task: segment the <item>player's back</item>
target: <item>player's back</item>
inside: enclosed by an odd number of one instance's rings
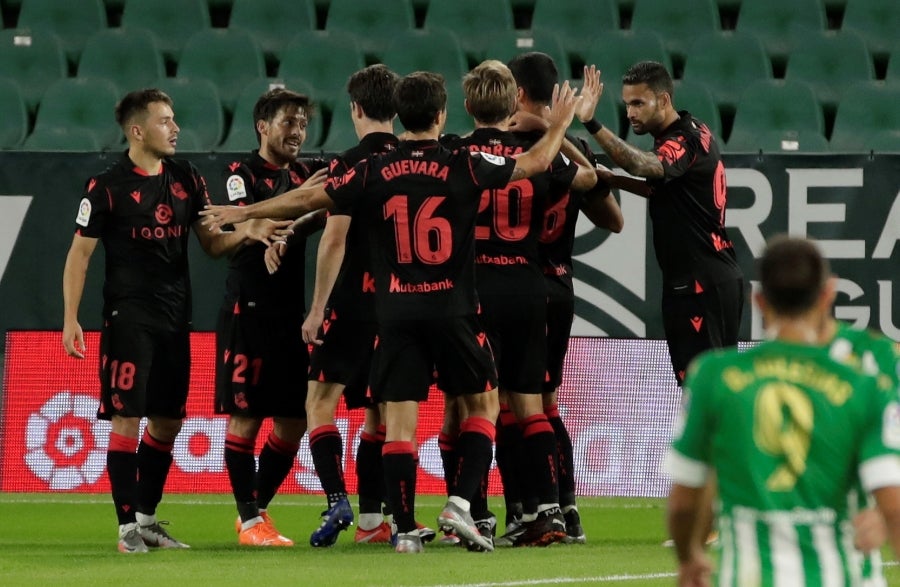
[[[752,584],[769,585],[787,576],[798,585],[824,585],[822,576],[849,576],[852,533],[847,522],[849,495],[859,474],[860,464],[886,454],[870,436],[887,413],[889,397],[873,378],[831,360],[825,348],[771,341],[745,352],[730,351],[709,354],[699,361],[689,383],[690,401],[706,403],[703,413],[713,414],[710,424],[715,430],[711,449],[722,506],[719,523],[723,551],[719,585],[744,585],[749,578],[760,581]]]

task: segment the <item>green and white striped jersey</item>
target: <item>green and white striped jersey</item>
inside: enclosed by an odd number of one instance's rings
[[[900,394],[900,361],[895,344],[882,334],[869,330],[854,328],[844,322],[836,321],[837,328],[834,336],[829,345],[829,354],[834,360],[854,367],[869,375],[886,378],[890,385]],[[880,551],[875,551],[867,555],[862,555],[862,587],[888,587],[883,572],[883,566]],[[859,491],[859,507],[873,506],[871,497]]]
[[[827,348],[771,341],[741,353],[735,350],[707,352],[692,365],[684,386],[685,406],[665,465],[676,483],[690,487],[703,487],[711,469],[716,470],[720,508],[718,515],[721,554],[717,584],[724,587],[775,586],[843,586],[860,584],[859,564],[853,549],[848,497],[859,479],[866,491],[900,484],[900,411],[895,394],[881,380],[830,359]]]

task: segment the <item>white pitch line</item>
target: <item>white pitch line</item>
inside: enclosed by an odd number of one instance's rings
[[[557,585],[587,583],[603,583],[617,581],[634,581],[652,579],[660,579],[677,577],[677,573],[650,573],[648,574],[635,575],[627,574],[592,577],[563,577],[515,581],[472,583],[438,584],[423,586],[427,587],[511,587],[545,585]]]

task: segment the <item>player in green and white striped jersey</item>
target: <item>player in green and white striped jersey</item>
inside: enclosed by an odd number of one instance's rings
[[[823,327],[828,324],[835,291],[825,261],[811,241],[783,238],[771,242],[760,263],[761,293],[755,297],[773,340],[746,352],[718,351],[701,356],[692,366],[684,387],[685,411],[665,464],[674,481],[669,500],[669,527],[680,563],[679,584],[706,586],[711,566],[702,549],[708,505],[704,500],[704,487],[711,473],[716,475],[720,503],[717,511],[721,553],[718,576],[719,586],[839,586],[860,584],[860,569],[854,548],[848,496],[858,482],[874,496],[886,520],[895,552],[900,548],[900,409],[889,385],[854,368],[834,362],[821,342]]]
[[[854,328],[847,323],[836,320],[830,320],[821,339],[828,345],[830,357],[839,362],[853,366],[867,374],[886,379],[886,384],[900,391],[900,360],[895,343],[883,335],[870,330]],[[884,576],[880,550],[875,549],[863,555],[862,568],[862,587],[888,587]],[[861,516],[880,516],[879,512],[868,509],[872,504],[871,497],[859,490],[859,506],[864,509]]]

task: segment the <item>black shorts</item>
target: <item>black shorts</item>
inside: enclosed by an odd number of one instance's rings
[[[302,319],[290,318],[270,312],[260,312],[251,307],[242,306],[237,314],[231,306],[220,311],[216,334],[216,393],[214,410],[216,414],[235,414],[253,418],[274,417],[304,418],[307,389],[308,350],[301,333]]]
[[[480,317],[494,352],[500,388],[505,391],[530,394],[541,394],[546,376],[547,354],[547,297],[543,294],[529,296],[491,295],[479,296],[481,307]]]
[[[377,329],[377,322],[341,319],[338,313],[326,307],[325,314],[329,318],[324,321],[319,333],[319,338],[323,341],[322,345],[312,347],[308,380],[344,384],[343,396],[348,409],[371,407],[376,404],[367,392]]]
[[[180,419],[185,418],[190,374],[190,350],[189,329],[166,331],[147,326],[124,322],[112,318],[105,321],[101,332],[100,347],[100,365],[101,399],[97,417],[103,420],[110,420],[113,415],[125,417],[157,417]]]
[[[679,386],[682,382],[689,363],[699,354],[710,349],[736,346],[745,298],[744,283],[742,278],[709,285],[698,294],[693,283],[687,287],[669,286],[664,288],[662,300],[662,318],[673,369]]]
[[[493,389],[497,386],[497,376],[490,344],[476,316],[468,316],[427,319],[386,321],[379,324],[378,346],[372,372],[372,387],[375,394],[381,401],[422,401],[427,399],[429,389],[436,377],[438,387],[446,394],[452,396],[469,395]]]
[[[547,326],[546,330],[547,346],[547,374],[544,381],[543,390],[546,394],[553,392],[561,385],[565,357],[567,353],[575,312],[574,292],[566,290],[567,294],[552,294],[548,297],[547,306]]]

